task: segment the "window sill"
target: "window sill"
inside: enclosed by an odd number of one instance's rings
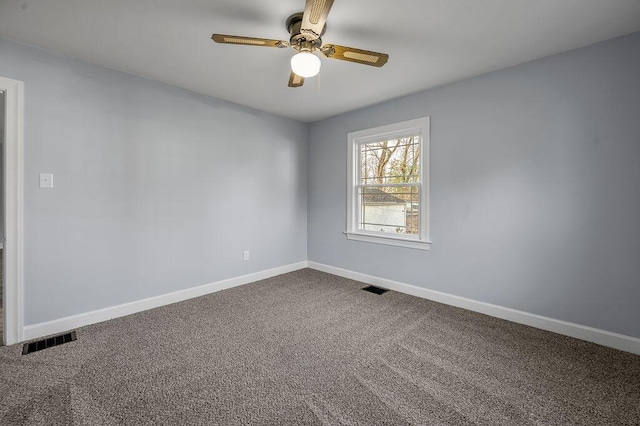
[[[396,246],[421,250],[430,250],[431,245],[431,241],[424,241],[402,238],[391,237],[349,232],[345,232],[346,237],[350,240]]]

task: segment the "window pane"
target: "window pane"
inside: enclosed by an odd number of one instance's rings
[[[418,135],[363,144],[360,145],[360,184],[415,183],[419,182],[419,163],[420,159],[419,140]]]
[[[419,235],[419,188],[415,186],[394,186],[392,187],[361,187],[359,195],[360,207],[359,229],[363,230],[396,234]]]

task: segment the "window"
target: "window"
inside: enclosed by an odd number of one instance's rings
[[[348,166],[347,239],[428,250],[430,246],[428,224],[429,197],[428,184],[429,144],[429,118],[425,117],[391,125],[348,133]]]

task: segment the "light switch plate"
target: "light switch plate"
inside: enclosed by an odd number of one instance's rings
[[[40,173],[40,188],[53,188],[53,174],[51,173]]]

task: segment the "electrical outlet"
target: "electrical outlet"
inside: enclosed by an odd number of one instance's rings
[[[244,261],[248,261],[250,258],[250,251],[244,251],[243,255],[243,259]]]

